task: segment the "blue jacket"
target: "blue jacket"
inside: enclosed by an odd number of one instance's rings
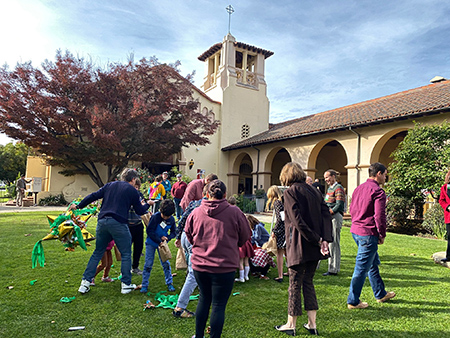
[[[141,215],[145,214],[150,206],[147,203],[142,206],[139,195],[137,191],[130,183],[123,181],[115,181],[113,182],[109,182],[97,191],[92,193],[87,196],[78,204],[77,208],[81,209],[93,202],[99,199],[103,199],[100,212],[97,219],[101,219],[107,216],[113,217],[118,222],[128,224],[128,211],[132,205],[137,215]]]
[[[159,211],[151,216],[149,223],[147,227],[147,234],[146,245],[150,245],[157,248],[161,242],[161,237],[165,236],[169,241],[176,236],[176,225],[175,220],[173,216],[166,220],[163,219]],[[170,230],[170,235],[168,234]]]
[[[258,247],[260,247],[269,240],[270,236],[269,234],[262,223],[258,223],[252,231],[252,235],[251,240],[252,244],[257,244]]]

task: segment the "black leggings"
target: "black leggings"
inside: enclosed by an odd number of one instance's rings
[[[221,337],[223,327],[225,318],[225,309],[234,285],[235,272],[223,273],[213,273],[201,272],[194,270],[194,274],[199,287],[200,295],[196,311],[196,337],[203,337],[211,305],[212,305],[210,321],[211,330],[210,337],[215,338]]]
[[[446,258],[449,259],[450,259],[450,223],[446,223],[447,239],[447,245]]]
[[[252,264],[251,259],[249,263],[251,273],[252,272],[259,273],[264,276],[266,276],[269,269],[270,269],[270,265],[268,264],[267,263],[265,267],[256,266]]]
[[[143,223],[141,222],[137,225],[129,225],[129,228],[132,239],[132,243],[134,243],[133,249],[132,260],[132,267],[133,269],[137,269],[139,267],[139,263],[143,249],[144,237],[143,227]]]

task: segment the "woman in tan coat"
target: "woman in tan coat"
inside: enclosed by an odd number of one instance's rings
[[[308,322],[302,326],[311,334],[318,335],[316,327],[316,312],[318,307],[313,280],[318,261],[329,256],[328,243],[332,241],[332,228],[329,210],[317,189],[305,183],[306,175],[298,163],[290,162],[283,167],[280,176],[281,183],[290,187],[283,194],[285,214],[286,246],[286,254],[289,270],[289,286],[288,319],[286,324],[275,326],[276,329],[290,335],[295,335],[297,317],[302,314],[301,293],[303,287],[304,303],[308,318]]]

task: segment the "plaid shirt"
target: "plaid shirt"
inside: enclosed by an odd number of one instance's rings
[[[272,267],[276,267],[275,263],[274,263],[272,258],[268,255],[266,251],[260,248],[258,248],[254,250],[255,257],[250,258],[253,265],[256,266],[260,267],[264,267],[268,264]]]

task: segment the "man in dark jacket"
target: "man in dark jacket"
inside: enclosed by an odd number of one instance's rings
[[[109,182],[97,191],[85,197],[78,205],[72,204],[70,210],[77,208],[81,209],[93,202],[99,199],[103,199],[102,205],[98,218],[96,233],[96,247],[86,267],[80,287],[78,291],[83,294],[89,292],[91,283],[95,275],[97,266],[103,255],[109,242],[114,240],[122,256],[121,269],[122,276],[121,293],[125,294],[129,293],[136,288],[136,284],[131,284],[131,235],[128,226],[128,212],[132,205],[137,215],[142,215],[147,212],[149,205],[155,203],[151,200],[144,204],[141,203],[139,194],[135,188],[135,182],[139,175],[135,170],[129,169],[125,169],[122,174],[122,181]]]

